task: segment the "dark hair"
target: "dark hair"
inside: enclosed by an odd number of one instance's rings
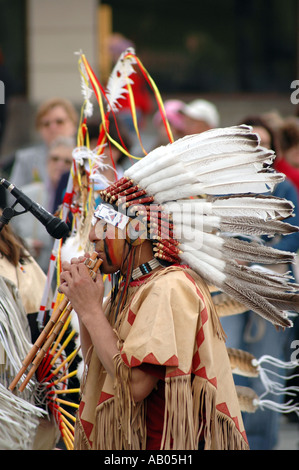
[[[280,142],[280,137],[277,131],[274,130],[268,123],[266,119],[259,115],[252,115],[245,118],[244,118],[240,124],[245,124],[254,127],[262,127],[269,133],[270,137],[270,146],[273,151],[278,155],[280,154],[281,147]]]
[[[281,144],[282,150],[287,150],[299,144],[299,124],[298,119],[291,117],[285,120],[280,129],[281,137]]]
[[[9,225],[5,225],[2,229],[0,233],[0,254],[4,257],[8,259],[14,266],[17,266],[19,262],[23,262],[30,257],[29,253],[26,250],[23,240],[19,236],[15,234],[11,227]]]

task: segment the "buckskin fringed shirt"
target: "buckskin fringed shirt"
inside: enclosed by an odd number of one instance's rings
[[[113,309],[108,302],[107,315],[119,338],[119,353],[115,358],[115,380],[106,374],[94,350],[90,350],[86,364],[86,374],[82,382],[82,397],[76,422],[75,439],[75,449],[121,450],[158,449],[171,450],[218,449],[238,450],[249,449],[226,348],[224,334],[207,286],[195,272],[182,266],[172,266],[130,283],[125,306],[115,321]],[[143,402],[134,403],[130,391],[130,375],[132,367],[140,367],[159,378],[157,386]]]

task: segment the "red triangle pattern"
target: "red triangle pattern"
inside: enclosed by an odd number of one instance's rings
[[[231,418],[234,422],[236,426],[236,427],[246,442],[248,443],[248,442],[245,430],[242,432],[241,432],[238,418],[236,417],[232,417],[227,406],[225,402],[216,405],[216,409],[222,413],[226,415]]]
[[[81,403],[80,401],[78,412],[79,416],[81,416],[83,412],[85,406],[85,402],[81,400]]]
[[[110,398],[114,396],[112,395],[102,391],[99,399],[98,405],[99,405]]]
[[[196,351],[193,357],[192,365],[193,367],[193,372],[200,377],[204,378],[216,388],[217,388],[217,377],[212,378],[208,378],[205,367],[198,369],[201,362],[200,357],[199,351]],[[208,320],[208,311],[206,307],[205,305],[200,314],[201,316],[201,326],[197,333],[196,338],[196,342],[198,349],[205,339],[204,329],[203,328],[205,324]],[[204,305],[205,303],[204,297],[193,278],[188,272],[184,272],[186,276],[194,286],[197,294],[202,301]]]
[[[127,366],[129,367],[130,365],[126,354],[122,352],[121,351],[121,355],[122,359]]]
[[[208,378],[205,367],[203,367],[199,369],[195,371],[194,370],[194,374],[205,379],[210,383],[216,388],[217,388],[217,379],[216,377],[209,379],[211,378]]]
[[[176,368],[174,369],[176,370],[171,371],[166,374],[166,378],[181,376],[184,376],[191,375],[191,370],[190,370],[186,373],[181,370],[182,369]]]
[[[225,402],[224,402],[222,403],[221,403],[217,405],[216,406],[217,410],[226,415],[230,417],[231,419],[231,416],[227,406]]]
[[[192,367],[193,371],[196,371],[200,364],[200,358],[199,353],[197,350],[193,357],[192,363]]]
[[[129,367],[137,367],[141,365],[143,363],[147,363],[151,364],[158,365],[173,367],[177,367],[178,365],[178,359],[176,355],[174,355],[167,360],[167,361],[162,364],[159,362],[153,353],[151,353],[144,357],[142,361],[138,359],[134,356],[132,356],[130,362],[129,361],[126,354],[121,352],[121,356],[125,364]]]
[[[195,288],[198,296],[202,299],[203,299],[202,293],[200,291],[194,279],[188,272],[184,271],[185,276],[191,281]]]
[[[92,446],[92,442],[89,439],[93,428],[93,424],[85,420],[81,417],[83,410],[85,406],[85,402],[81,401],[79,408],[79,412],[80,420],[82,425],[87,439],[88,439],[90,446]]]
[[[132,326],[136,317],[136,314],[133,313],[131,309],[129,309],[128,316],[128,321],[131,326]]]
[[[205,338],[203,328],[201,327],[197,333],[196,338],[197,347],[199,348],[203,342]]]

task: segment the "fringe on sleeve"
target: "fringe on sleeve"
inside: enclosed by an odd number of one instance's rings
[[[96,437],[97,445],[98,450],[99,449],[145,450],[146,446],[146,429],[145,402],[135,403],[133,399],[130,384],[131,374],[131,370],[122,360],[120,353],[114,356],[115,369],[114,392],[114,396],[102,403],[97,410],[97,429],[109,429],[110,433],[102,433]]]

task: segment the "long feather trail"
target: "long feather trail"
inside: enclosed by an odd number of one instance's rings
[[[262,263],[269,264],[294,262],[294,254],[273,249],[260,243],[239,240],[234,236],[244,234],[254,237],[262,235],[288,234],[297,232],[299,228],[282,221],[292,215],[293,204],[267,194],[261,196],[253,193],[267,192],[272,189],[276,184],[284,179],[283,175],[267,170],[257,171],[262,166],[263,156],[268,164],[272,154],[258,146],[258,139],[250,134],[250,129],[242,127],[237,139],[234,135],[236,129],[213,131],[210,136],[190,136],[181,140],[175,148],[175,144],[158,149],[146,158],[154,157],[152,162],[146,165],[144,161],[138,163],[135,168],[131,168],[127,175],[143,188],[169,213],[174,224],[173,231],[175,237],[180,241],[181,259],[202,275],[210,283],[215,283],[219,287],[265,317],[273,323],[284,327],[292,325],[285,311],[298,303],[296,295],[276,293],[268,284],[268,279],[263,280],[260,287],[256,285],[254,295],[250,290],[255,272],[245,271],[240,267],[231,263],[230,258],[252,263],[257,259]],[[231,171],[230,167],[222,169],[219,156],[229,150],[233,152],[233,165],[237,165],[238,171]],[[225,195],[192,201],[184,199],[205,193],[212,194],[216,192]],[[248,157],[244,164],[244,149],[246,145],[257,155],[257,159]],[[185,217],[182,211],[183,205],[192,207],[193,213]],[[202,161],[206,163],[197,170],[193,163]],[[248,162],[251,169],[248,173],[239,169],[248,167]],[[174,164],[167,168],[175,155]],[[170,208],[172,199],[176,208]],[[201,227],[196,226],[196,221],[200,221]],[[281,289],[287,288],[283,281]],[[194,173],[188,171],[188,166]],[[230,192],[237,193],[228,196]],[[203,178],[208,175],[207,181]],[[206,236],[209,230],[210,237]],[[211,173],[208,168],[210,164]]]

